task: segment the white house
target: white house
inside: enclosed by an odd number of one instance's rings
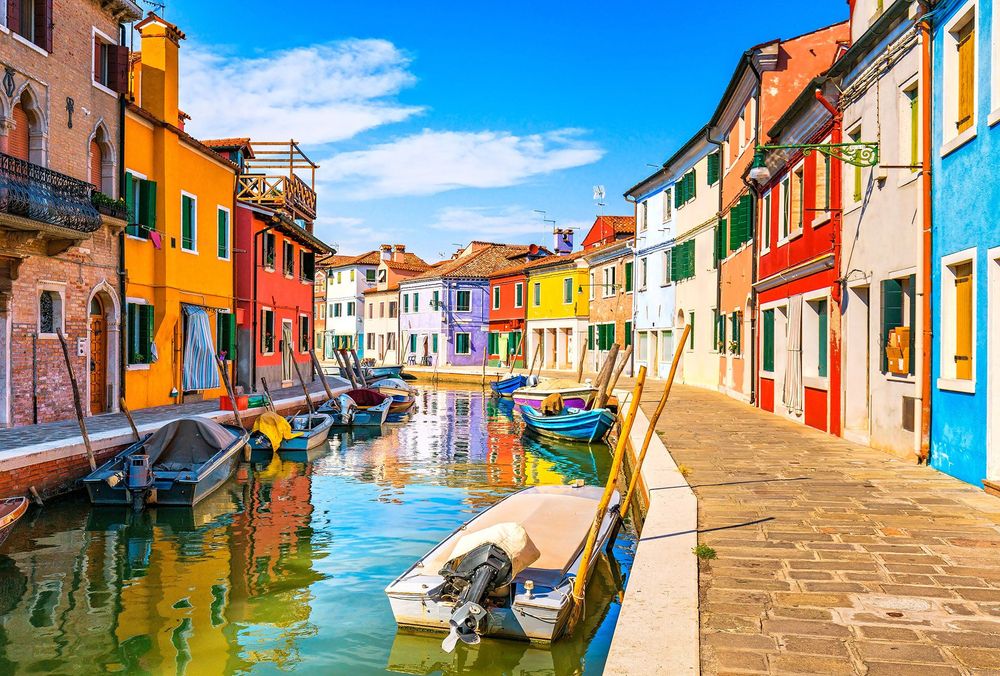
[[[326,271],[327,280],[326,295],[326,337],[325,344],[327,356],[332,358],[332,351],[337,348],[358,349],[359,357],[363,357],[364,341],[364,326],[363,315],[365,291],[376,286],[376,272],[380,258],[379,251],[372,251],[358,256],[335,256],[329,259]]]

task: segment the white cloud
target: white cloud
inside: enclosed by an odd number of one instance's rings
[[[464,234],[469,239],[483,239],[501,241],[510,241],[516,237],[548,246],[551,235],[552,224],[543,222],[539,214],[529,209],[518,207],[446,207],[437,213],[436,219],[429,227],[438,230]],[[588,227],[580,222],[558,222],[558,228]]]
[[[532,177],[597,162],[605,152],[594,143],[581,138],[582,131],[574,129],[562,129],[546,133],[520,136],[504,131],[461,132],[428,130],[363,150],[340,154],[322,162],[321,180],[332,185],[339,199],[366,199],[395,196],[430,195],[460,188],[497,188],[521,184]]]
[[[416,81],[409,71],[410,58],[389,41],[351,39],[295,48],[259,56],[237,56],[216,51],[202,45],[189,46],[181,55],[182,108],[193,117],[188,126],[195,135],[203,138],[248,136],[257,140],[294,138],[305,144],[321,144],[350,138],[363,131],[389,123],[402,121],[423,111],[422,107],[401,105],[394,96]]]

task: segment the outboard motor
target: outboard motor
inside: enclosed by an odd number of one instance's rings
[[[465,536],[456,545],[451,558],[438,573],[444,578],[446,594],[454,596],[456,600],[450,621],[450,632],[441,645],[445,651],[452,652],[459,640],[470,645],[480,643],[480,635],[489,632],[488,600],[490,596],[503,596],[516,575],[538,558],[540,554],[522,526],[516,523],[502,523]]]
[[[337,400],[338,407],[342,425],[349,425],[353,422],[354,411],[356,410],[357,406],[353,399],[345,393],[340,395]]]
[[[154,482],[154,478],[148,456],[143,453],[129,457],[126,480],[126,487],[132,499],[132,503],[134,511],[141,511],[145,505],[151,491]]]

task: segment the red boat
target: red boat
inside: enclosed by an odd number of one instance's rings
[[[28,507],[28,500],[22,496],[0,500],[0,546],[3,545],[16,523],[25,513]]]

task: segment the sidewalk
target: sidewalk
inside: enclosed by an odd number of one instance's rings
[[[1000,667],[1000,500],[939,472],[797,425],[713,392],[677,385],[656,429],[693,489],[698,500],[698,541],[715,549],[718,558],[701,563],[699,578],[702,672],[763,673],[971,674]],[[649,387],[642,399],[643,410],[651,413],[663,387]]]

